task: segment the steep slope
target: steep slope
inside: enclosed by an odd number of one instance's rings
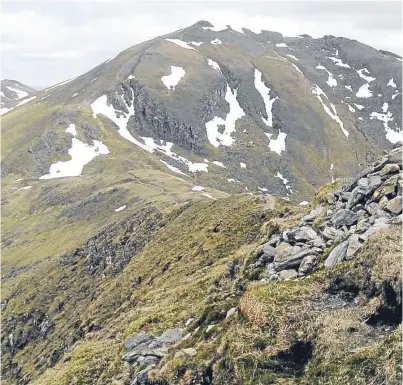
[[[127,212],[126,216],[103,228],[94,236],[66,253],[43,261],[30,270],[9,274],[2,295],[3,319],[2,336],[3,370],[2,380],[6,384],[182,384],[251,384],[272,383],[295,384],[399,384],[401,380],[401,268],[400,264],[401,246],[402,155],[400,148],[374,164],[343,186],[338,183],[324,187],[315,198],[316,205],[304,209],[284,200],[241,195],[210,201],[189,202],[169,211],[152,208]]]
[[[1,94],[0,111],[0,115],[2,115],[9,111],[18,104],[22,105],[31,100],[31,99],[27,97],[32,97],[37,91],[34,89],[15,80],[4,79],[0,81]]]

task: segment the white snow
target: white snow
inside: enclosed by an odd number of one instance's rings
[[[388,104],[386,101],[384,104],[383,102],[382,111],[384,113],[386,113],[388,110]]]
[[[94,82],[97,78],[96,76],[94,79],[92,79],[90,83]]]
[[[131,74],[130,74],[127,79],[129,80],[134,79],[135,79],[135,76]]]
[[[60,86],[64,85],[74,80],[75,79],[77,78],[73,78],[71,79],[70,79],[55,85],[43,90],[44,91],[48,91]]]
[[[342,60],[338,58],[334,57],[325,57],[331,60],[335,63],[336,66],[338,66],[346,68],[352,68],[347,64],[342,62]]]
[[[196,46],[199,46],[203,44],[205,42],[201,42],[193,41],[189,43]]]
[[[337,112],[335,107],[331,102],[330,104],[332,111],[329,108],[324,102],[322,99],[321,95],[325,96],[328,100],[328,98],[326,95],[323,91],[318,85],[315,85],[315,88],[312,89],[312,93],[317,96],[318,99],[321,103],[325,111],[332,119],[338,123],[345,136],[347,137],[349,136],[349,132],[344,128],[344,124],[343,123],[337,114]]]
[[[300,206],[304,206],[309,205],[309,202],[307,201],[303,201],[299,203]]]
[[[289,181],[289,180],[284,177],[283,176],[280,172],[276,172],[278,173],[274,176],[277,178],[281,179],[287,190],[291,192],[292,193],[291,187],[288,185]]]
[[[371,82],[376,79],[370,76],[365,75],[364,72],[368,74],[369,75],[370,73],[367,68],[364,68],[357,71],[356,71],[360,77],[368,82],[368,83]]]
[[[23,178],[20,178],[14,181],[15,182],[19,182],[23,180]]]
[[[372,96],[373,95],[372,91],[369,90],[370,84],[368,83],[366,83],[360,87],[356,94],[357,97],[362,98],[368,98]]]
[[[396,97],[401,93],[399,92],[398,92],[393,95],[392,96],[392,100],[396,99],[394,98]]]
[[[346,85],[345,88],[352,92],[352,86],[350,85]]]
[[[3,107],[5,108],[0,108],[0,116],[8,112],[9,111],[10,111],[14,108],[7,108]]]
[[[77,136],[77,132],[74,124],[70,124],[68,128],[67,128],[65,132],[68,133],[69,133],[75,137]]]
[[[269,147],[271,151],[275,152],[279,155],[281,155],[281,152],[286,150],[285,143],[285,141],[287,134],[283,132],[279,129],[279,133],[277,137],[277,139],[271,139],[271,138],[273,134],[264,132],[266,133],[264,134],[270,139],[269,143],[268,147]]]
[[[315,67],[316,69],[325,70],[327,72],[328,76],[328,80],[326,82],[330,87],[334,87],[337,86],[337,80],[332,76],[334,75],[323,66],[319,64],[319,65]]]
[[[298,66],[293,63],[290,63],[298,72],[303,73],[299,68]]]
[[[288,48],[287,44],[283,43],[276,43],[276,45],[275,43],[276,47],[282,48],[286,48],[287,47]]]
[[[219,32],[228,29],[228,25],[221,24],[217,24],[212,27],[202,27],[203,30],[212,30],[210,31]]]
[[[218,63],[213,60],[209,58],[207,60],[208,65],[215,70],[220,73],[222,73],[220,67]]]
[[[79,94],[80,93],[75,93],[72,95],[72,99],[73,98]]]
[[[40,177],[39,179],[49,179],[81,175],[84,165],[88,164],[92,160],[97,156],[102,154],[103,155],[109,154],[109,150],[101,141],[93,140],[94,145],[89,145],[74,137],[72,140],[72,147],[68,150],[68,154],[71,156],[71,160],[64,162],[60,161],[50,166],[49,173]]]
[[[216,200],[216,198],[215,198],[210,194],[203,192],[202,195],[207,197],[213,200]]]
[[[384,127],[386,134],[386,139],[392,143],[393,144],[394,144],[399,141],[403,141],[403,131],[401,130],[396,131],[389,127],[389,122],[394,120],[390,111],[389,111],[385,114],[374,112],[373,111],[370,115],[370,119],[376,119],[383,122]]]
[[[219,147],[220,145],[229,146],[233,144],[234,140],[231,135],[235,130],[235,125],[237,120],[246,115],[243,110],[240,106],[236,98],[237,96],[237,90],[232,90],[227,84],[225,99],[228,103],[230,107],[230,110],[225,119],[216,116],[210,121],[205,124],[207,132],[207,136],[210,143],[215,147]],[[220,134],[218,127],[220,125],[224,125],[225,127],[224,131]]]
[[[242,162],[240,162],[240,167],[242,168],[246,168],[246,164]]]
[[[332,163],[331,162],[330,170],[332,170],[334,168],[334,164]]]
[[[262,120],[267,126],[272,127],[273,124],[272,119],[272,112],[273,104],[278,98],[278,96],[274,97],[275,98],[270,98],[270,88],[267,87],[264,83],[262,79],[262,74],[259,70],[255,68],[254,77],[254,84],[256,89],[261,95],[263,99],[265,106],[267,116],[266,120],[262,115]]]
[[[123,210],[127,207],[127,205],[123,205],[123,206],[118,207],[120,208],[115,209],[115,212],[119,212]]]
[[[217,161],[213,161],[213,165],[214,164],[220,167],[225,168],[226,168],[222,162]]]
[[[364,109],[365,107],[365,106],[358,104],[354,103],[355,106],[360,110]]]
[[[204,191],[205,189],[205,187],[199,186],[193,186],[192,189],[192,191]]]
[[[389,81],[387,85],[388,86],[392,86],[390,87],[396,88],[397,86],[395,82],[394,84],[393,76]]]
[[[364,119],[362,117],[358,117],[358,119],[362,121]]]
[[[144,144],[142,143],[131,135],[127,128],[127,124],[131,116],[134,115],[134,106],[132,102],[130,106],[124,101],[124,102],[129,113],[127,114],[120,111],[115,111],[112,105],[107,105],[107,96],[103,95],[94,101],[91,105],[94,118],[99,114],[103,114],[119,127],[118,133],[125,139],[131,142],[142,149],[152,153],[156,150],[175,160],[185,164],[192,173],[199,171],[208,172],[208,165],[205,163],[194,163],[172,151],[173,143],[168,142],[164,145],[161,140],[161,144],[155,143],[154,139],[149,137],[143,137]],[[161,160],[167,167],[174,171],[184,175],[185,174],[175,167],[169,165],[165,162]],[[120,113],[120,118],[116,117],[116,113]],[[133,92],[132,94],[132,101],[133,99]]]
[[[33,187],[31,186],[27,186],[19,188],[18,187],[17,191],[23,190],[27,190]]]
[[[259,190],[263,192],[268,192],[268,189],[263,187],[264,188],[258,187]]]
[[[107,96],[103,95],[94,101],[91,105],[91,110],[92,108],[94,118],[99,114],[103,114],[119,127],[118,133],[124,138],[129,141],[143,149],[149,152],[152,152],[149,147],[140,142],[133,137],[127,129],[127,124],[129,120],[130,116],[134,115],[134,107],[132,102],[131,107],[127,106],[129,113],[127,114],[121,112],[119,119],[116,115],[116,112],[112,105],[107,105]]]
[[[176,86],[179,82],[185,75],[186,74],[185,70],[181,67],[175,66],[171,66],[171,74],[166,76],[161,77],[161,80],[168,89],[172,89],[174,90]]]
[[[297,61],[299,61],[299,59],[293,55],[289,54],[287,54],[287,56]]]
[[[48,98],[50,95],[51,94],[45,96],[41,98],[40,99],[40,100],[44,100]]]
[[[212,39],[211,44],[215,45],[219,45],[223,43],[222,42],[220,39],[217,38],[213,40]]]
[[[20,99],[25,97],[29,95],[29,93],[25,91],[20,90],[10,86],[6,86],[6,88],[7,88],[11,91],[16,93],[17,95],[17,99]]]
[[[173,43],[183,48],[191,50],[198,51],[192,47],[185,42],[178,39],[171,39],[167,38],[166,41]]]
[[[347,105],[350,112],[355,112],[356,110],[349,104],[343,101],[340,101],[343,103]]]
[[[162,162],[164,164],[172,171],[182,175],[186,175],[185,173],[180,170],[176,167],[173,166],[162,160],[159,161]]]
[[[2,98],[6,97],[4,93],[1,91],[0,92],[1,97],[4,97]]]
[[[17,104],[14,108],[21,106],[37,98],[35,97],[37,96],[34,96],[23,100]]]

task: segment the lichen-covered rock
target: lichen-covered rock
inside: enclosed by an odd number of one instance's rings
[[[331,220],[334,226],[337,228],[337,227],[348,226],[352,225],[357,222],[357,218],[358,218],[357,214],[350,210],[346,209],[340,209],[332,216]]]

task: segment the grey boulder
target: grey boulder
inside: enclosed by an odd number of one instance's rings
[[[338,263],[344,260],[346,256],[348,245],[349,240],[346,240],[338,245],[333,249],[324,263],[325,268],[331,268]]]
[[[331,220],[334,226],[337,228],[337,227],[348,226],[355,224],[357,221],[357,214],[347,209],[340,209],[332,216]]]

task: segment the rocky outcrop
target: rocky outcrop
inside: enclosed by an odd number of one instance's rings
[[[326,256],[323,265],[327,268],[331,268],[342,261],[353,258],[356,253],[367,239],[378,231],[402,223],[402,149],[400,145],[363,172],[356,178],[341,188],[328,194],[327,199],[329,203],[327,208],[320,206],[304,216],[297,227],[285,231],[281,234],[272,236],[270,240],[258,249],[252,268],[261,268],[265,266],[263,281],[288,280],[311,274],[315,269],[321,265],[320,260]]]
[[[130,337],[124,342],[124,346],[127,351],[123,356],[122,359],[132,365],[138,370],[137,374],[131,383],[131,385],[146,385],[148,377],[147,373],[157,365],[163,357],[167,355],[170,348],[182,340],[182,329],[169,329],[157,337],[153,336],[145,332],[141,332],[134,337]],[[188,351],[188,355],[192,356],[194,352],[189,349],[183,349]]]

